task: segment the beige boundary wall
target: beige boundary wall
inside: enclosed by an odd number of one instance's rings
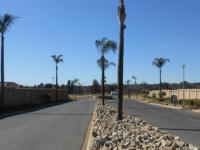
[[[161,91],[166,93],[166,96],[164,97],[171,97],[172,95],[176,95],[178,100],[183,99],[191,100],[192,99],[199,99],[200,101],[200,89],[188,89],[182,90],[184,89],[180,89],[176,90],[163,90]],[[159,90],[153,90],[149,92],[149,96],[152,97],[154,95],[156,95],[156,97],[159,97]]]
[[[55,101],[55,89],[43,89],[19,88],[6,88],[5,91],[5,106],[11,106],[22,105],[37,104],[44,103],[47,101],[47,97],[45,97],[45,95],[49,95],[50,101]],[[68,95],[67,90],[58,89],[58,100],[63,100],[68,98]]]

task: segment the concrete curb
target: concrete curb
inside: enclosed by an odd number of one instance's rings
[[[184,108],[170,105],[165,105],[153,103],[149,103],[149,104],[161,107],[172,109],[181,110],[186,108]]]
[[[145,102],[147,101],[137,98],[140,100],[134,100],[136,101],[148,104],[161,107],[166,108],[180,110],[184,109],[186,108],[174,106],[170,105],[166,105],[153,103]]]
[[[97,105],[97,103],[93,111],[90,121],[87,131],[84,138],[84,142],[82,148],[82,150],[89,150],[89,148],[92,138],[92,131],[93,121],[95,116],[95,112]]]
[[[193,112],[200,113],[200,109],[195,109],[193,110],[191,111]]]

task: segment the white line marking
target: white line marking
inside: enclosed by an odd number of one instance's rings
[[[7,134],[7,132],[10,133],[8,132],[12,132],[13,128],[8,129],[3,131],[0,131],[0,134]]]
[[[164,113],[162,114],[170,116],[172,114],[168,113]]]
[[[22,127],[15,129],[14,132],[18,132],[26,128],[26,126],[22,126]]]
[[[47,119],[45,118],[47,117],[43,117],[38,120],[40,121]]]
[[[156,110],[153,109],[146,109],[153,112],[154,111]]]
[[[195,122],[200,122],[200,121],[193,119],[187,119],[187,120]]]

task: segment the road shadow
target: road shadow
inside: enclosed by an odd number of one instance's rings
[[[0,114],[0,120],[5,118],[17,115],[28,113],[43,109],[59,105],[61,105],[71,102],[73,102],[73,100],[64,100],[57,102],[53,102],[40,104],[30,105],[26,105],[18,107],[15,107],[5,110],[5,112]]]
[[[58,114],[50,113],[36,113],[32,112],[34,113],[30,113],[27,115],[33,115],[46,116],[90,116],[93,114],[91,113],[83,113],[71,114],[67,114],[63,113],[62,115],[62,113]]]
[[[178,128],[158,128],[162,130],[166,130],[171,131],[169,130],[174,131],[189,131],[200,132],[200,129],[192,129]]]

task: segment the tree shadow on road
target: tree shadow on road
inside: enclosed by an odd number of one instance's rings
[[[58,113],[60,114],[52,113],[30,113],[27,115],[37,115],[42,116],[42,115],[46,116],[44,115],[49,116],[90,116],[93,114],[91,113],[82,113],[72,114]]]
[[[71,100],[63,100],[58,102],[42,103],[44,104],[29,105],[21,106],[17,108],[11,108],[10,110],[6,111],[2,114],[0,114],[0,120],[5,118],[17,115],[28,113],[43,109],[55,106],[60,105],[71,102],[74,102]]]

